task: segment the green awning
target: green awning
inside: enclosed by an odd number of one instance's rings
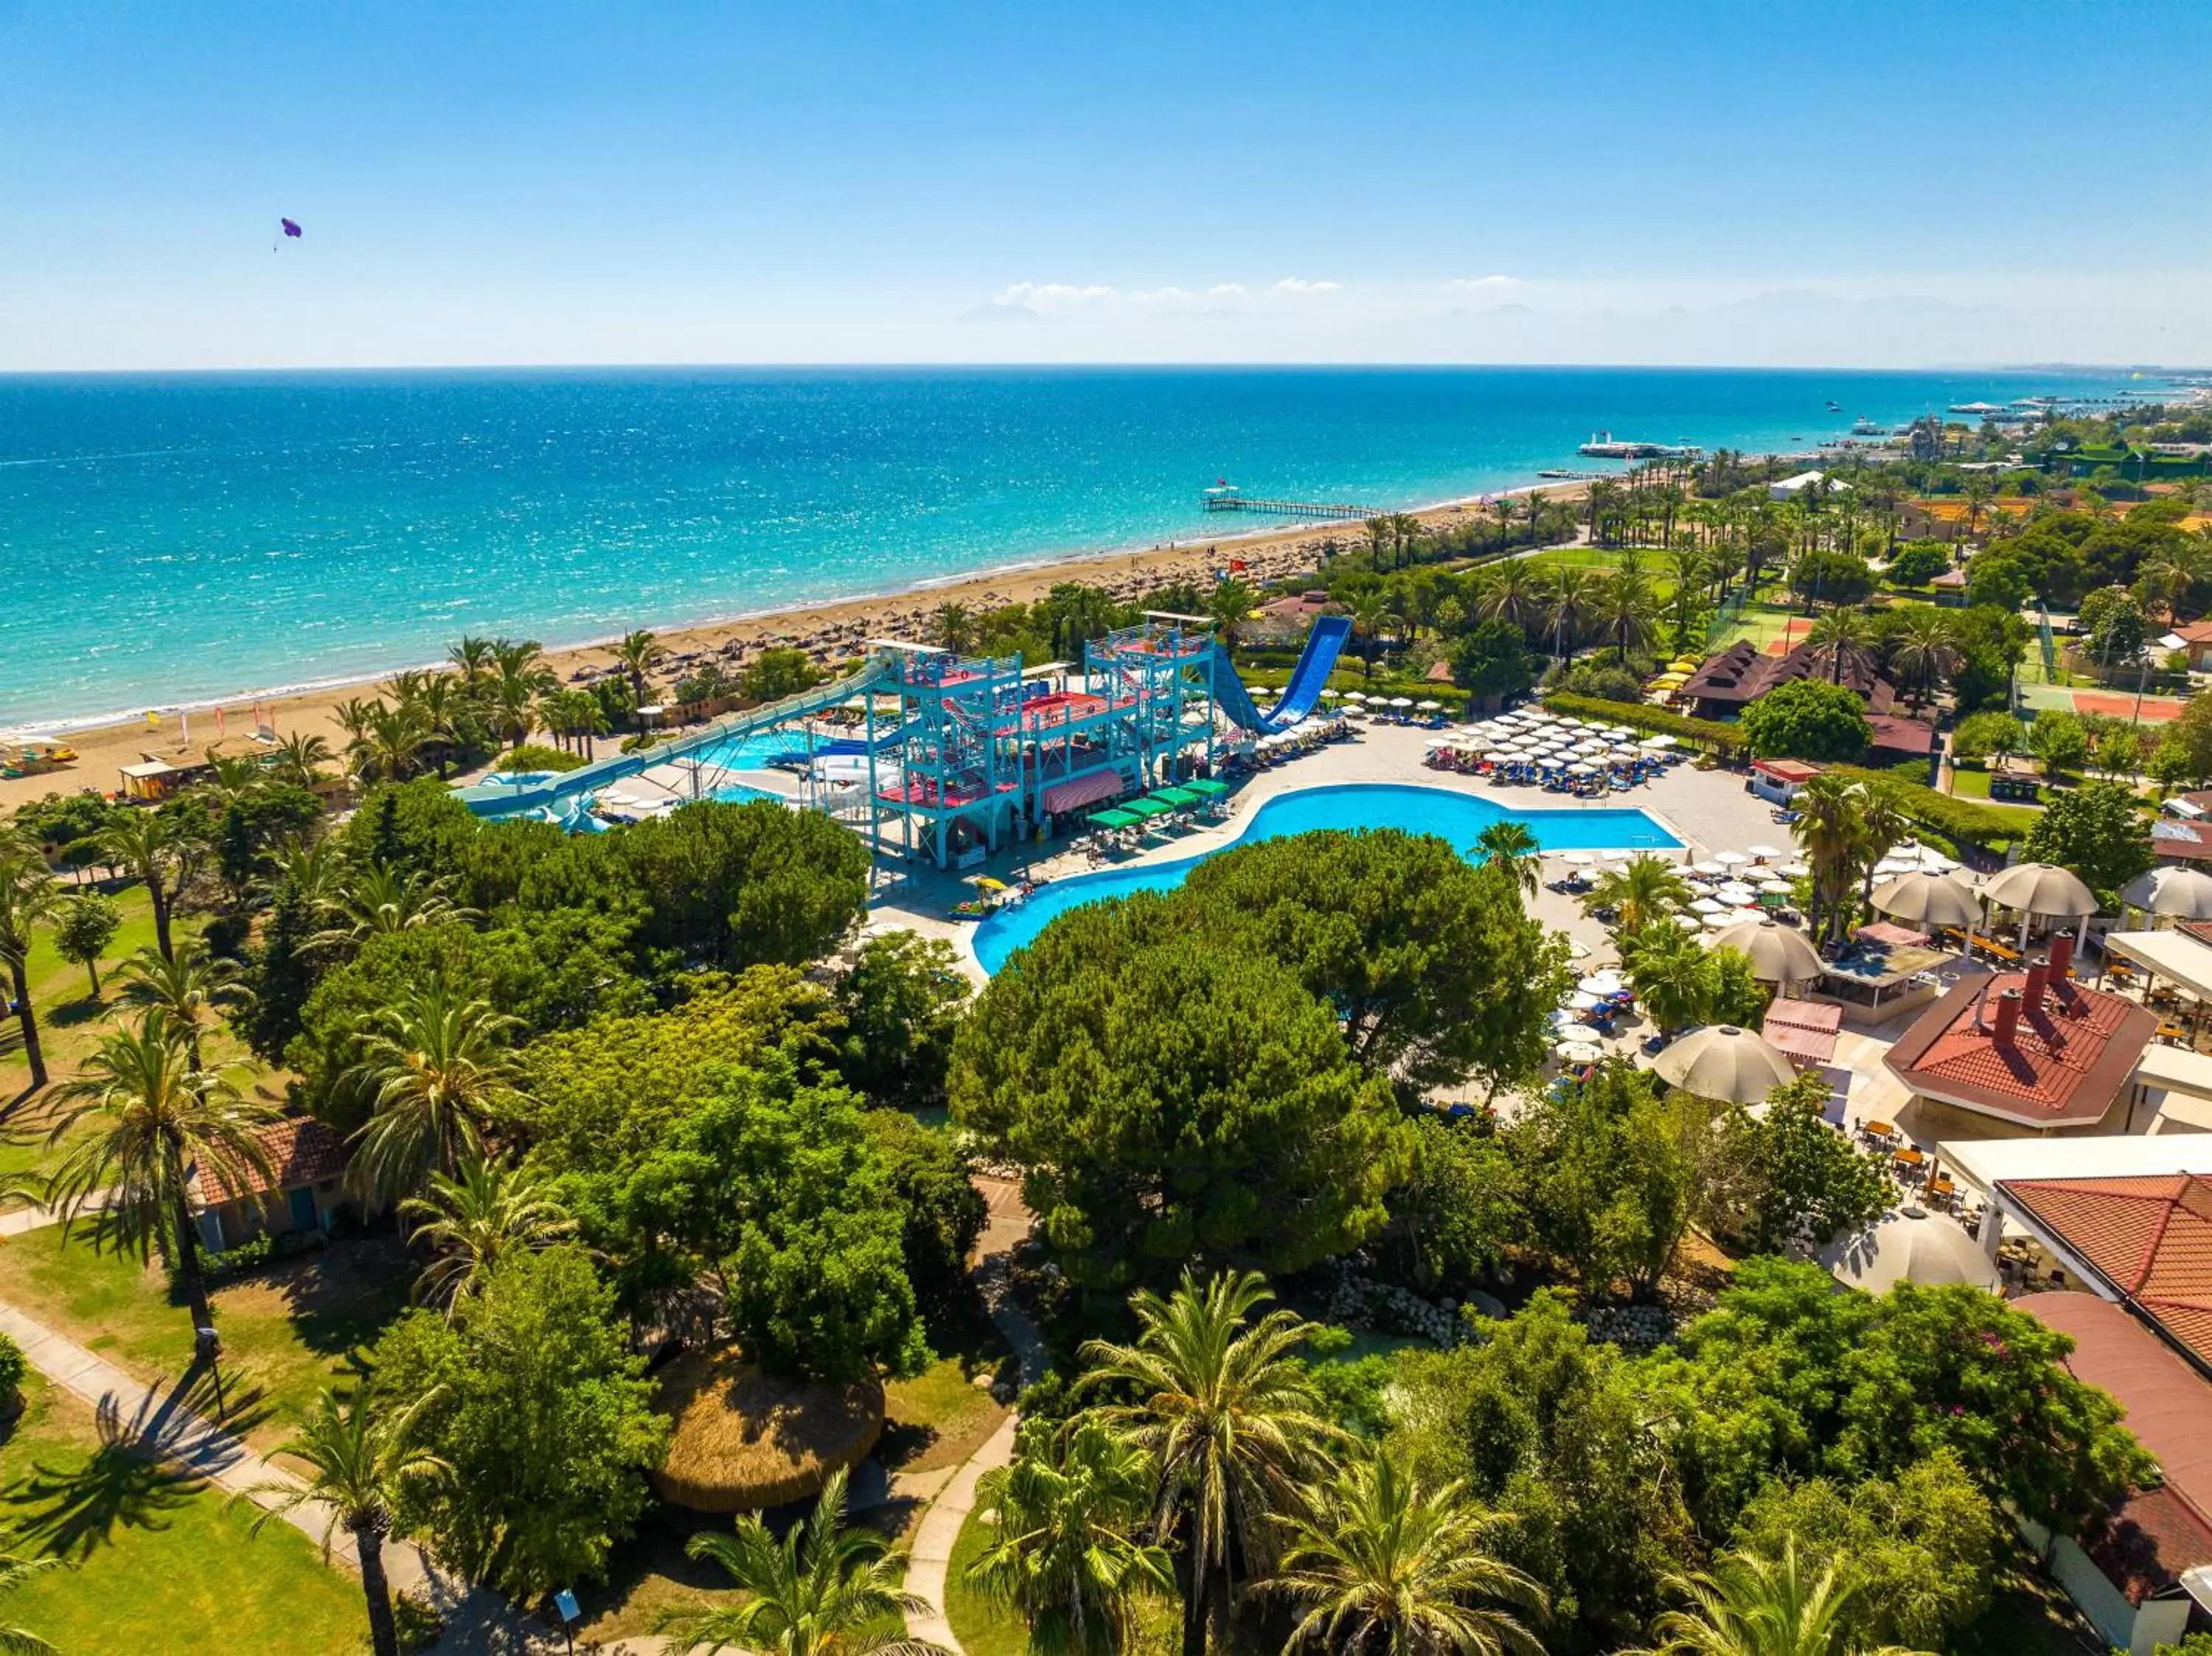
[[[1230,791],[1229,786],[1214,779],[1196,779],[1180,786],[1187,791],[1207,798],[1216,798],[1227,794]]]
[[[1170,813],[1173,807],[1150,797],[1127,803],[1122,809],[1144,819],[1148,819]]]
[[[1144,819],[1126,809],[1114,807],[1091,813],[1087,819],[1090,822],[1110,828],[1121,828],[1134,826]]]
[[[1155,802],[1163,803],[1174,809],[1200,804],[1203,796],[1181,786],[1168,786],[1154,790],[1147,798]]]

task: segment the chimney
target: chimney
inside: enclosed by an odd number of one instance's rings
[[[2072,933],[2062,931],[2052,939],[2050,948],[2050,985],[2063,1001],[2068,997],[2069,977],[2075,947],[2075,938]]]
[[[2018,989],[2008,989],[1999,995],[1994,1039],[1998,1046],[2013,1047],[2016,1046],[2017,1028],[2021,1010],[2022,996]]]
[[[2030,960],[2027,967],[2026,980],[2022,992],[2023,1010],[2031,1014],[2039,1012],[2043,1008],[2051,968],[2051,962],[2046,956],[2038,955]]]

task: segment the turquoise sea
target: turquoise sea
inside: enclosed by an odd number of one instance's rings
[[[1405,507],[1528,482],[1601,428],[1620,436],[1771,451],[1843,434],[1862,415],[1887,425],[1959,402],[2143,390],[2143,384],[2050,373],[1607,369],[957,369],[465,371],[0,377],[0,730],[375,675],[434,659],[462,632],[533,636],[550,644],[921,585],[986,568],[1270,526],[1263,519],[1204,518],[1199,491],[1224,476],[1254,494]]]

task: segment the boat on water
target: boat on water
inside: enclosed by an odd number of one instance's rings
[[[1984,402],[1977,401],[1951,405],[1947,411],[1951,413],[1987,416],[1993,416],[2003,414],[2005,410],[2002,405]]]
[[[1839,403],[1832,399],[1827,401],[1826,406],[1830,412],[1841,412],[1841,406]]]
[[[1850,428],[1850,435],[1865,437],[1883,436],[1889,434],[1885,427],[1864,416],[1860,416]]]

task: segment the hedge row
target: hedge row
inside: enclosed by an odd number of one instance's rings
[[[1644,703],[1626,703],[1553,690],[1542,695],[1543,707],[1554,713],[1623,725],[1650,733],[1671,735],[1682,743],[1730,758],[1742,755],[1747,744],[1742,732],[1735,725],[1698,719]]]
[[[1857,781],[1886,785],[1898,799],[1902,811],[1917,827],[1958,843],[1991,847],[2023,837],[2029,825],[2028,813],[2014,812],[1944,794],[1923,784],[1908,782],[1886,772],[1844,764],[1823,767]]]

